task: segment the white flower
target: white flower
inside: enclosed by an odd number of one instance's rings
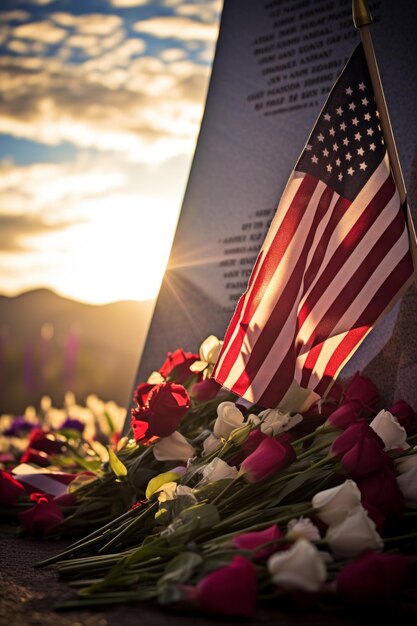
[[[282,412],[278,409],[267,409],[259,413],[259,417],[262,419],[261,430],[264,434],[271,436],[276,436],[285,431],[289,430],[302,421],[303,417],[299,414],[291,415],[287,411],[287,413]]]
[[[294,540],[302,538],[306,539],[312,542],[320,540],[320,534],[318,528],[313,524],[309,518],[300,517],[299,519],[294,519],[289,522],[287,528],[289,529],[287,534],[288,538]]]
[[[381,537],[376,530],[376,525],[369,517],[362,505],[358,505],[339,523],[329,527],[326,534],[326,540],[335,557],[339,559],[345,559],[354,557],[366,550],[373,550],[375,551],[383,549],[383,542]]]
[[[176,431],[169,436],[160,439],[154,444],[153,449],[154,456],[158,461],[175,460],[188,461],[189,458],[193,457],[195,453],[195,449],[182,434]]]
[[[248,423],[254,426],[254,427],[259,425],[261,422],[261,420],[257,415],[253,414],[249,414],[248,418],[247,419],[247,423]]]
[[[177,497],[186,496],[190,497],[193,501],[198,502],[193,492],[192,488],[184,485],[179,485],[175,482],[168,482],[160,487],[159,492],[158,501],[161,503],[167,501],[176,499]]]
[[[212,433],[204,440],[203,445],[203,455],[207,455],[219,449],[222,445],[222,444],[219,438],[217,437]]]
[[[350,512],[354,508],[361,503],[361,494],[355,482],[348,478],[344,483],[335,487],[317,493],[312,500],[312,505],[316,511],[316,513],[320,520],[329,525],[341,522]]]
[[[236,407],[234,403],[229,401],[226,401],[219,404],[217,408],[217,414],[218,416],[215,422],[213,430],[214,435],[218,438],[223,438],[227,439],[231,432],[237,428],[243,425],[244,417],[240,410]]]
[[[384,442],[385,450],[389,450],[402,448],[405,442],[406,442],[407,434],[404,428],[399,423],[396,417],[389,412],[390,411],[381,410],[372,421],[370,424],[371,427]]]
[[[310,592],[314,592],[319,589],[326,578],[326,568],[318,550],[315,546],[305,539],[299,539],[295,543],[289,550],[272,555],[268,560],[267,567],[273,581],[276,585],[284,589],[293,590],[301,590]]]
[[[216,458],[206,465],[201,469],[202,477],[200,481],[198,486],[224,479],[232,479],[236,478],[238,474],[238,470],[234,467],[230,466],[220,458],[216,457]]]
[[[190,366],[190,370],[194,372],[200,372],[204,370],[209,367],[212,369],[218,358],[223,342],[213,335],[211,335],[205,339],[200,346],[199,354],[200,356],[200,360],[195,362]]]
[[[406,504],[409,508],[417,508],[417,466],[415,466],[410,469],[404,473],[397,477],[397,482],[402,493],[404,497]]]
[[[165,380],[163,376],[157,371],[153,371],[148,378],[147,381],[148,384],[159,384],[165,382]]]
[[[402,474],[413,468],[417,466],[417,447],[413,447],[414,452],[403,456],[398,458],[394,460],[396,471],[401,474]]]

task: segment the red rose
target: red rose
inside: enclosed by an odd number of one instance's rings
[[[200,402],[204,402],[212,399],[216,397],[218,392],[221,388],[221,385],[213,378],[209,378],[207,379],[193,384],[190,390],[190,394],[196,401]]]
[[[379,442],[373,438],[364,436],[359,438],[357,442],[341,457],[341,462],[344,469],[351,478],[356,479],[362,476],[378,471],[387,466],[392,466],[392,460],[387,453],[385,453]]]
[[[26,494],[24,487],[12,476],[6,472],[0,469],[0,503],[7,506],[11,506],[17,503],[18,500]]]
[[[22,456],[20,460],[21,463],[31,463],[36,465],[40,467],[46,467],[51,464],[47,454],[43,452],[29,448],[28,447]]]
[[[19,514],[19,518],[25,530],[32,536],[43,536],[49,533],[53,527],[54,527],[64,519],[64,515],[56,503],[49,499],[44,494],[32,494],[31,499],[37,500],[36,504],[29,509]]]
[[[182,349],[177,349],[174,353],[169,352],[165,361],[159,371],[162,376],[170,381],[174,381],[181,384],[186,382],[189,377],[193,374],[190,370],[190,365],[199,360],[199,356],[200,355],[186,352]]]
[[[379,400],[379,394],[377,389],[373,382],[368,377],[361,375],[357,372],[349,381],[345,389],[345,401],[354,402],[365,409],[369,409],[373,405]]]
[[[41,428],[35,428],[31,433],[29,437],[28,444],[29,448],[43,452],[47,454],[61,454],[63,447],[63,443],[57,440],[53,434],[42,430]]]
[[[361,499],[365,502],[369,503],[381,512],[386,518],[395,517],[402,517],[405,507],[404,498],[400,490],[393,470],[385,466],[382,470],[361,478],[356,481],[361,493]]]
[[[266,479],[291,463],[296,459],[296,454],[291,444],[286,441],[279,441],[271,437],[266,437],[258,446],[255,451],[244,460],[241,465],[240,470],[248,481],[252,483]]]
[[[146,383],[140,383],[136,388],[134,395],[134,400],[138,405],[140,407],[145,407],[149,397],[150,393],[155,386],[154,384]]]
[[[391,604],[399,594],[409,572],[409,560],[404,555],[394,554],[381,554],[371,551],[367,551],[345,566],[338,575],[336,581],[337,592],[347,603],[366,604]]]
[[[132,424],[135,440],[138,441],[145,436],[149,438],[153,436],[166,437],[173,433],[177,428],[182,418],[188,411],[190,404],[190,400],[186,389],[181,385],[169,382],[155,385],[153,389],[150,391],[146,405],[142,408],[132,409]]]
[[[340,458],[361,440],[361,439],[366,438],[374,439],[378,442],[382,449],[384,448],[384,443],[382,440],[369,425],[364,419],[351,424],[348,428],[335,439],[332,444],[330,450],[331,454]]]
[[[413,409],[405,400],[400,400],[388,409],[389,412],[396,417],[401,426],[406,430],[407,434],[409,434],[413,431],[415,419],[415,414]]]

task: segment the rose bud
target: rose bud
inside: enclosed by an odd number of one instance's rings
[[[39,451],[44,452],[49,455],[53,455],[60,454],[62,451],[64,446],[63,442],[57,440],[53,434],[46,432],[39,428],[32,431],[29,437],[28,443],[28,447]]]
[[[410,566],[408,558],[399,554],[381,554],[371,551],[367,551],[348,564],[341,570],[336,579],[336,589],[339,596],[348,603],[361,604],[391,604],[398,596],[404,583],[408,577]]]
[[[396,517],[400,517],[403,515],[405,506],[404,502],[404,498],[399,487],[393,469],[386,467],[377,472],[358,479],[357,484],[361,494],[362,500],[369,503],[381,512],[381,514],[387,518]]]
[[[261,560],[267,557],[273,553],[278,549],[279,545],[273,545],[262,547],[266,543],[282,539],[285,535],[276,524],[275,524],[263,530],[251,532],[243,533],[234,537],[231,544],[236,548],[242,550],[249,550],[253,551],[253,560]]]
[[[153,436],[167,437],[177,429],[182,418],[188,411],[190,404],[190,400],[186,389],[181,385],[174,383],[162,383],[155,386],[150,392],[145,407],[132,410],[132,427],[134,432],[135,440],[138,441],[146,435],[147,439]],[[147,427],[143,424],[146,423]]]
[[[349,513],[353,509],[361,503],[361,493],[357,485],[353,480],[347,479],[340,485],[317,493],[312,499],[312,506],[314,507],[317,517],[323,522],[328,525],[334,525],[342,521]]]
[[[32,536],[43,536],[47,534],[59,523],[63,521],[64,517],[63,513],[56,503],[48,499],[47,497],[40,494],[32,494],[31,498],[36,495],[37,502],[33,507],[19,514],[19,518],[25,530]]]
[[[298,539],[290,549],[273,555],[268,559],[267,568],[275,585],[281,588],[289,590],[299,590],[309,592],[315,592],[319,590],[326,578],[326,568],[322,558],[317,548],[306,539]]]
[[[201,402],[205,402],[210,400],[216,397],[218,393],[222,386],[213,378],[209,378],[193,384],[190,390],[190,394],[196,401]]]
[[[222,438],[227,439],[232,431],[242,426],[244,421],[244,417],[240,410],[236,407],[234,403],[229,401],[226,401],[219,404],[217,408],[217,418],[214,424],[213,433],[218,439]]]
[[[20,459],[20,463],[25,463],[34,464],[40,467],[46,467],[51,465],[50,461],[47,454],[43,452],[29,448],[25,452]]]
[[[325,538],[331,550],[337,559],[342,559],[355,557],[365,550],[369,549],[374,550],[383,550],[383,542],[379,534],[376,530],[376,525],[369,517],[366,510],[359,504],[338,524],[329,526]]]
[[[396,417],[400,425],[406,430],[407,434],[409,434],[413,431],[415,423],[415,413],[411,406],[404,400],[400,400],[397,402],[388,409],[389,413],[390,413]]]
[[[266,437],[258,446],[254,452],[244,459],[240,467],[240,474],[244,475],[248,482],[257,482],[265,479],[273,475],[281,469],[289,465],[297,458],[294,450],[290,443],[279,441],[270,437]]]
[[[192,373],[189,366],[199,359],[200,355],[186,352],[182,349],[177,349],[174,353],[169,352],[165,361],[159,371],[160,374],[167,380],[178,383],[183,384],[192,376]]]
[[[6,472],[0,469],[0,504],[4,505],[9,506],[16,504],[21,497],[25,496],[25,490],[21,483],[12,476]]]
[[[406,441],[407,435],[406,431],[399,423],[396,417],[389,412],[382,409],[371,422],[370,427],[377,433],[384,443],[385,450],[391,450],[403,447],[403,446]]]
[[[385,446],[382,440],[368,424],[363,420],[361,420],[352,424],[342,433],[335,439],[330,448],[330,454],[340,458],[362,439],[365,438],[373,438],[378,442],[382,449]]]
[[[198,582],[193,594],[202,610],[208,613],[224,615],[243,616],[251,617],[255,614],[257,593],[256,572],[254,565],[246,559],[238,555],[233,558],[231,563],[212,572]]]
[[[364,437],[359,439],[357,443],[340,458],[343,468],[349,476],[355,479],[380,470],[384,467],[392,466],[393,462],[389,456],[381,447],[379,442],[371,438]]]
[[[329,425],[338,430],[344,430],[357,420],[360,413],[360,409],[358,409],[354,403],[345,402],[334,411],[330,414],[325,424],[326,426]]]
[[[376,403],[379,399],[379,393],[373,382],[367,377],[356,372],[355,374],[348,383],[345,389],[345,401],[356,403],[359,406],[363,407],[365,410]]]
[[[256,429],[249,433],[248,437],[241,445],[237,454],[230,459],[229,462],[230,465],[237,466],[241,464],[247,456],[254,452],[259,445],[263,441],[269,437],[263,433],[262,433],[260,429]]]

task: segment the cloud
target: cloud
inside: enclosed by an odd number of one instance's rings
[[[150,4],[151,0],[109,0],[110,4],[115,7],[120,8],[128,8],[147,5],[148,4]]]
[[[187,61],[180,61],[167,64],[153,57],[128,58],[143,46],[143,42],[136,44],[128,40],[107,55],[102,55],[79,65],[65,63],[59,58],[3,57],[0,61],[3,91],[0,97],[0,132],[53,145],[68,141],[80,147],[94,147],[98,149],[123,152],[131,160],[159,162],[179,153],[192,151],[201,118],[203,97],[208,83],[209,68]]]
[[[27,251],[31,249],[30,241],[37,236],[41,234],[50,233],[66,229],[72,223],[68,221],[64,221],[53,223],[48,223],[40,216],[21,214],[19,215],[0,215],[0,250],[2,254],[12,252],[14,253]]]
[[[186,2],[176,5],[176,14],[191,17],[195,17],[205,22],[213,23],[212,22],[217,23],[223,4],[222,0],[215,0],[204,2],[188,3]]]
[[[60,12],[50,14],[52,21],[61,26],[75,28],[80,33],[87,35],[105,36],[110,34],[122,26],[123,22],[122,18],[116,15],[98,14],[75,15],[70,13]]]
[[[29,23],[18,26],[12,29],[12,33],[15,38],[33,40],[47,44],[52,45],[59,43],[65,38],[67,34],[66,30],[58,27],[45,20],[43,21]]]
[[[10,11],[0,11],[0,19],[5,23],[14,22],[12,21],[21,22],[30,20],[30,15],[27,11],[19,10],[14,10]]]
[[[172,38],[185,41],[215,41],[218,33],[218,24],[215,22],[207,23],[179,16],[162,16],[136,22],[133,27],[137,32],[149,34],[155,37],[162,38]]]

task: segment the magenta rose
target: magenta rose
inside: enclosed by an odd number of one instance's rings
[[[198,360],[200,355],[186,352],[182,349],[177,349],[174,353],[169,352],[165,361],[159,371],[162,376],[169,381],[184,384],[193,374],[189,368],[195,362]]]
[[[357,442],[340,458],[343,468],[350,477],[354,479],[376,472],[387,466],[392,466],[392,460],[388,454],[384,450],[379,442],[373,438],[364,436],[359,438]]]
[[[266,543],[282,539],[285,535],[276,524],[275,524],[263,530],[251,532],[243,533],[234,537],[232,541],[234,547],[243,550],[249,550],[253,551],[253,558],[256,560],[261,560],[276,552],[278,547],[277,545],[272,545],[261,547]]]
[[[53,455],[60,454],[63,449],[63,443],[57,440],[53,434],[42,430],[41,428],[37,428],[32,431],[29,438],[28,443],[29,448],[43,452],[49,455]]]
[[[288,440],[277,440],[271,437],[266,437],[258,446],[255,451],[245,458],[240,467],[240,471],[249,482],[253,483],[267,478],[273,475],[293,462],[296,458],[295,452]]]
[[[6,472],[0,469],[0,504],[8,506],[12,506],[18,502],[20,498],[25,496],[26,493],[24,488],[19,481],[18,481],[12,476]]]
[[[398,596],[404,583],[409,575],[410,565],[408,558],[399,554],[382,554],[372,551],[367,551],[348,564],[341,570],[336,579],[336,588],[338,594],[345,602],[357,604],[373,604],[384,605],[391,604]]]
[[[355,403],[345,402],[329,415],[327,422],[334,428],[340,430],[344,430],[357,420],[361,412],[361,408],[358,408]]]
[[[351,424],[348,428],[337,437],[332,444],[330,450],[330,454],[340,458],[361,440],[365,438],[372,439],[378,442],[382,449],[384,448],[384,443],[382,440],[369,425],[366,421],[361,420]]]
[[[379,393],[374,383],[367,377],[362,375],[357,372],[350,380],[346,386],[345,391],[345,401],[356,403],[361,406],[366,410],[373,406],[379,399]]]
[[[413,409],[405,400],[400,400],[388,409],[389,412],[396,417],[401,426],[406,430],[407,434],[409,434],[413,431],[415,424],[415,414]]]
[[[404,498],[400,490],[393,470],[388,467],[384,467],[379,471],[364,477],[357,479],[356,482],[361,493],[361,498],[364,502],[368,503],[380,511],[383,516],[387,518],[394,517],[400,517],[403,515],[405,508]]]
[[[154,436],[165,437],[169,436],[177,429],[182,418],[188,411],[190,404],[190,399],[186,390],[182,385],[168,382],[155,385],[149,394],[145,406],[132,410],[132,424],[135,440],[138,441],[145,437],[150,438]]]
[[[231,563],[212,572],[199,581],[195,589],[195,596],[200,607],[204,612],[222,615],[242,616],[249,617],[255,615],[257,593],[256,572],[255,566],[245,558],[237,555],[233,559]]]
[[[209,378],[193,384],[190,390],[190,394],[196,401],[200,402],[204,402],[212,399],[216,397],[218,393],[222,386],[213,378]]]
[[[251,432],[245,441],[240,445],[239,450],[228,462],[229,465],[235,466],[239,466],[249,455],[253,453],[262,441],[268,438],[268,435],[265,434],[258,428]]]
[[[19,514],[20,521],[27,533],[33,536],[45,536],[59,523],[65,518],[59,506],[54,501],[43,494],[32,494],[30,498],[36,502],[34,506],[27,510]]]

